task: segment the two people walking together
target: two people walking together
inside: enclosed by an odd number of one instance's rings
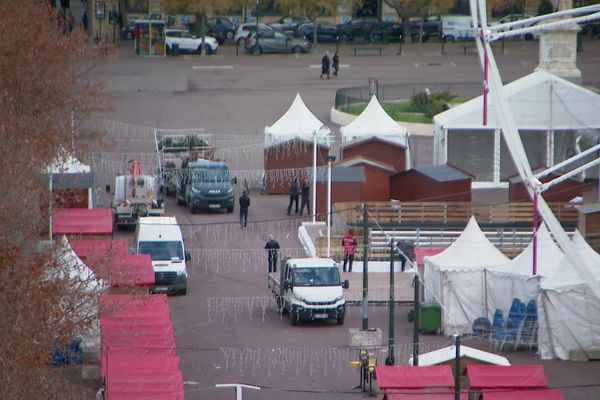
[[[293,207],[295,206],[295,213],[300,213],[298,214],[303,215],[304,209],[306,206],[307,213],[310,214],[309,190],[309,185],[307,181],[304,182],[301,189],[299,188],[298,179],[294,178],[291,183],[289,193],[290,199],[289,204],[287,210],[287,215],[290,215]],[[301,198],[301,204],[299,209],[299,198]]]
[[[322,80],[325,75],[327,79],[330,79],[330,71],[333,67],[333,75],[337,77],[339,69],[339,55],[337,50],[331,60],[329,51],[325,51],[325,52],[322,58],[321,73],[320,77]]]

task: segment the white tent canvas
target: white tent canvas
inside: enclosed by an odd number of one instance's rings
[[[370,137],[378,137],[407,146],[407,138],[408,132],[406,128],[400,125],[388,115],[379,102],[376,96],[372,96],[370,101],[367,106],[360,115],[347,125],[341,128],[342,138],[342,142],[344,143],[359,139],[364,139]]]
[[[571,148],[575,148],[575,141],[580,134],[579,130],[600,129],[600,121],[597,112],[600,107],[600,95],[573,83],[544,71],[540,70],[508,84],[504,88],[529,160],[530,164],[552,166],[565,159]],[[450,163],[476,176],[476,181],[503,181],[515,173],[511,156],[503,144],[496,106],[490,97],[488,104],[487,125],[483,127],[483,97],[481,96],[434,116],[434,164]]]
[[[564,267],[542,281],[540,295],[538,299],[539,328],[538,333],[538,350],[542,359],[560,359],[565,360],[572,359],[574,355],[579,359],[586,357],[590,351],[600,352],[600,300],[596,297],[585,283],[573,266],[566,262]],[[600,255],[591,248],[577,230],[573,237],[573,241],[597,281],[600,281]]]
[[[457,239],[443,252],[431,257],[425,257],[425,301],[430,302],[438,302],[442,308],[442,329],[446,334],[461,333],[470,333],[475,319],[485,315],[484,279],[484,269],[508,263],[509,259],[492,244],[481,230],[474,217],[471,218],[465,229]]]
[[[304,103],[299,93],[298,93],[288,110],[275,122],[270,126],[266,126],[264,130],[265,136],[265,145],[271,145],[294,139],[314,140],[315,131],[317,134],[317,141],[322,144],[328,144],[328,136],[332,133],[320,120],[316,118]]]
[[[537,235],[537,260],[536,275],[533,275],[533,239],[524,251],[506,264],[485,270],[485,289],[487,305],[487,317],[491,320],[496,309],[502,310],[504,316],[507,316],[514,298],[518,298],[525,303],[538,299],[540,280],[553,274],[564,267],[565,261],[564,254],[552,238],[545,224],[542,224]]]

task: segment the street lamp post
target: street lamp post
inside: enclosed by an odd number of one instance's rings
[[[327,257],[331,257],[331,196],[332,198],[331,189],[331,163],[335,161],[336,157],[333,155],[327,155],[328,169],[328,183],[327,194],[328,192],[327,201]]]
[[[256,0],[256,39],[255,50],[255,54],[259,54],[260,53],[259,40],[259,10],[260,0]]]

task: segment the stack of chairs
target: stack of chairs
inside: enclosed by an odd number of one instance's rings
[[[491,342],[493,350],[502,351],[505,345],[512,345],[515,351],[522,341],[526,341],[528,346],[534,347],[530,344],[532,339],[531,336],[535,329],[535,334],[537,337],[537,308],[533,300],[527,305],[518,298],[514,298],[508,315],[505,320],[501,309],[496,309],[492,326]],[[528,312],[533,312],[535,316],[531,315],[528,316]]]

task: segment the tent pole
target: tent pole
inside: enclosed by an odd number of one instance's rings
[[[488,55],[487,50],[488,49],[484,48],[484,62],[483,69],[484,67],[483,80],[483,126],[487,126],[488,98]],[[482,32],[481,34],[483,34],[483,30]]]
[[[312,203],[313,207],[312,218],[312,222],[315,223],[316,221],[316,192],[317,170],[317,132],[315,129],[313,139],[313,182]]]
[[[461,343],[459,334],[454,334],[455,342],[455,351],[456,349],[455,356],[454,376],[455,382],[455,397],[454,395],[455,400],[460,400],[460,368],[461,370],[460,349]]]
[[[532,228],[533,234],[533,272],[532,270],[534,276],[537,275],[537,242],[538,220],[539,216],[538,203],[538,198],[539,194],[536,192],[533,197],[533,230]]]

